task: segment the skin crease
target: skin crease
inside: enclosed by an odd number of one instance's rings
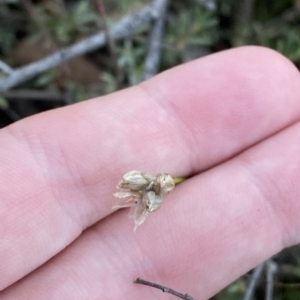
[[[131,283],[138,277],[162,284],[201,299],[209,298],[241,275],[286,247],[300,242],[300,155],[300,78],[297,70],[288,60],[271,50],[257,47],[244,47],[215,54],[169,70],[138,86],[103,97],[29,117],[0,131],[0,171],[1,183],[0,216],[0,299],[133,299],[175,299],[157,290]],[[165,172],[175,176],[194,176],[178,186],[167,196],[161,209],[149,216],[144,224],[133,234],[133,221],[127,218],[128,210],[113,211],[115,186],[124,174],[132,170],[139,170],[154,175]]]

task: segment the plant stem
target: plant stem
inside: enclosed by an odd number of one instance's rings
[[[162,290],[163,292],[171,294],[178,297],[179,298],[187,300],[196,300],[196,299],[187,294],[183,294],[175,291],[167,287],[154,283],[144,280],[140,278],[138,278],[133,282],[135,283],[144,285],[156,288]]]
[[[175,185],[177,185],[185,181],[186,179],[187,181],[187,177],[177,177],[173,178]]]
[[[108,47],[112,60],[113,66],[115,70],[117,82],[117,89],[121,89],[122,87],[123,72],[120,66],[119,66],[116,47],[114,39],[111,36],[107,23],[107,19],[105,6],[103,2],[103,0],[96,0],[96,8],[99,14],[102,18],[104,31],[105,34]]]
[[[251,300],[253,296],[254,292],[260,278],[262,272],[265,266],[265,263],[261,263],[254,269],[250,282],[248,286],[245,294],[243,300]]]

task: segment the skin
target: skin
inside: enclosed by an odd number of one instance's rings
[[[1,130],[0,135],[0,237],[0,299],[132,299],[175,299],[157,290],[131,283],[138,277],[162,284],[201,299],[207,299],[241,275],[284,248],[300,242],[300,78],[297,70],[286,58],[271,50],[255,47],[245,47],[215,54],[169,70],[138,86],[103,97],[30,117]],[[131,170],[140,170],[149,174],[168,173],[174,176],[194,176],[178,186],[164,198],[164,204],[158,212],[152,213],[143,225],[134,234],[132,220],[127,218],[128,208],[113,212],[115,186],[125,173]]]

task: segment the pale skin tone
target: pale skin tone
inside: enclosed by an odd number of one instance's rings
[[[138,86],[110,95],[28,118],[2,130],[0,134],[0,237],[0,300],[15,299],[171,299],[175,297],[157,290],[131,283],[138,277],[162,284],[184,293],[188,293],[198,299],[206,299],[255,266],[286,247],[300,242],[300,78],[297,70],[288,60],[273,51],[261,48],[247,47],[219,53],[170,70]],[[165,197],[162,208],[148,217],[145,223],[133,233],[133,221],[127,218],[128,209],[113,212],[115,186],[124,174],[133,169],[155,175],[164,171],[174,176],[195,176],[175,188],[173,192]]]

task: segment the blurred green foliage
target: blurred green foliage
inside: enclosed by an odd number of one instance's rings
[[[45,26],[46,28],[50,28],[53,34],[61,41],[65,43],[69,43],[75,40],[80,34],[90,33],[98,28],[99,24],[99,18],[92,8],[88,1],[82,1],[75,6],[73,10],[62,15],[55,15],[48,17]]]
[[[245,295],[246,286],[244,281],[242,280],[237,280],[219,293],[219,294],[214,297],[214,300],[239,300],[243,299],[244,293]]]
[[[121,47],[118,47],[119,58],[118,60],[120,67],[124,70],[127,75],[128,73],[127,79],[129,85],[135,85],[139,83],[141,79],[143,72],[143,63],[146,51],[146,48],[140,45],[135,45],[132,40],[129,39],[125,41]]]
[[[180,7],[174,7],[173,11],[170,12],[167,18],[165,37],[163,43],[164,51],[163,62],[166,69],[171,67],[175,64],[183,62],[201,56],[203,52],[203,50],[214,45],[218,39],[218,19],[215,15],[196,3],[191,3],[190,10],[183,9]]]
[[[264,0],[262,1],[256,1],[254,2],[255,10],[255,17],[258,21],[263,23],[268,22],[273,19],[276,18],[286,11],[294,6],[294,2],[291,0],[274,0],[272,1],[268,0]]]
[[[3,54],[7,54],[12,48],[15,42],[16,38],[13,32],[8,28],[3,26],[4,27],[0,27],[0,41],[1,49]]]
[[[43,38],[48,37],[56,40],[64,44],[69,44],[74,41],[79,37],[86,34],[90,34],[97,31],[99,28],[100,20],[98,15],[91,4],[91,1],[81,1],[75,4],[68,10],[59,2],[57,3],[49,1],[51,2],[41,3],[33,7],[36,10],[32,13],[31,34],[34,38]]]
[[[170,2],[166,21],[165,32],[161,47],[162,51],[161,70],[170,68],[177,64],[217,51],[229,48],[236,45],[254,44],[272,48],[282,53],[296,64],[300,64],[299,5],[296,0],[278,0],[272,1],[268,0],[252,1],[252,7],[245,6],[246,1],[236,1],[232,0],[224,1],[216,0],[217,6],[216,11],[210,11],[197,0],[174,0]],[[74,0],[36,1],[25,0],[32,5],[29,10],[24,9],[19,0],[1,0],[0,5],[0,17],[4,15],[7,17],[0,19],[0,59],[15,65],[10,54],[19,43],[20,39],[54,41],[59,47],[71,44],[83,37],[90,35],[102,29],[104,20],[97,10],[95,0]],[[116,50],[118,58],[118,63],[123,72],[123,86],[133,85],[141,81],[144,68],[144,62],[148,47],[148,36],[147,27],[140,33],[127,40],[116,43]],[[107,13],[106,23],[111,25],[124,15],[135,12],[151,2],[150,0],[139,1],[135,0],[103,0]],[[102,72],[99,77],[101,89],[97,93],[105,93],[114,91],[119,85],[115,77],[115,69],[106,66],[103,70],[100,66]],[[55,77],[50,73],[40,76],[34,86],[45,87],[49,84],[53,86]],[[16,24],[25,22],[25,26],[8,26],[12,23]]]

